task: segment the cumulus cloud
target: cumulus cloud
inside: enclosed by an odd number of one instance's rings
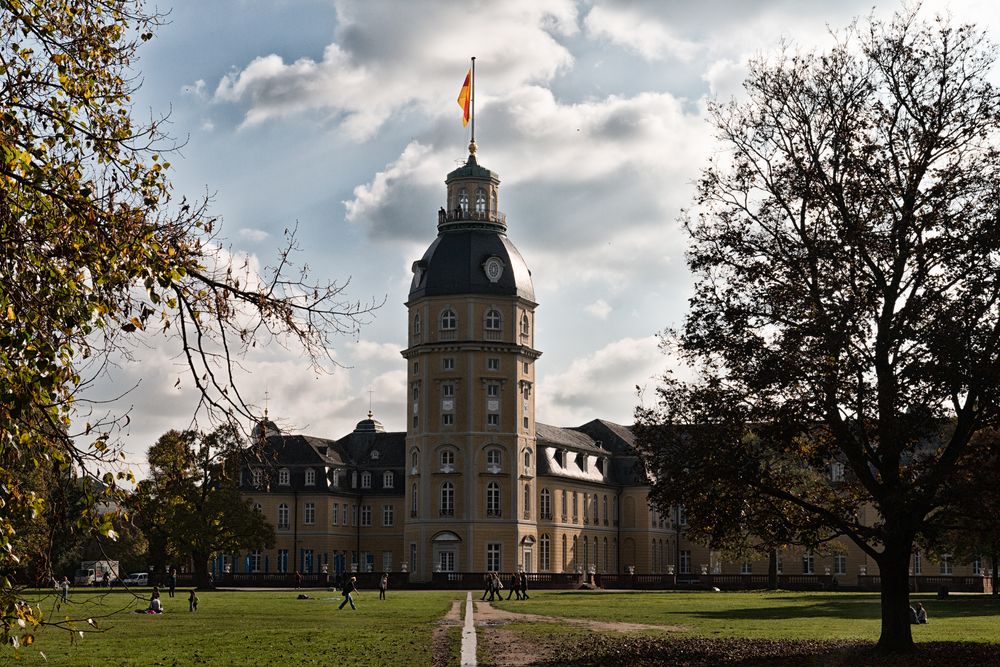
[[[593,38],[605,39],[636,52],[648,60],[658,60],[670,56],[686,61],[693,57],[698,48],[697,44],[679,36],[664,22],[647,20],[646,14],[635,7],[626,5],[621,5],[616,7],[596,6],[591,9],[584,20],[588,35]]]
[[[503,90],[528,82],[550,81],[559,69],[572,63],[571,53],[554,38],[576,32],[576,6],[569,0],[540,3],[524,0],[480,4],[475,11],[454,11],[453,3],[376,3],[341,0],[335,4],[338,21],[336,40],[326,47],[320,60],[305,57],[289,62],[277,54],[262,55],[223,77],[214,90],[214,100],[246,106],[243,126],[251,126],[271,119],[312,111],[336,118],[346,136],[359,142],[371,138],[393,112],[413,106],[432,116],[444,113],[440,100],[456,97],[464,72],[456,67],[456,54],[476,54],[489,68],[489,85],[477,89],[477,95],[489,97],[491,87]],[[451,108],[450,114],[457,117],[457,108]]]
[[[206,82],[202,79],[198,79],[193,83],[182,86],[181,91],[182,95],[191,95],[200,98],[204,98],[206,95]]]
[[[666,360],[659,350],[657,337],[651,336],[643,338],[625,338],[608,344],[589,355],[575,360],[563,372],[540,376],[536,409],[540,421],[556,425],[574,425],[596,418],[605,418],[619,423],[630,424],[637,400],[635,387],[647,385],[651,379],[661,374]]]
[[[595,317],[602,320],[606,320],[608,316],[612,311],[612,307],[603,299],[599,299],[585,307],[585,311]]]
[[[269,238],[270,234],[265,230],[250,228],[242,228],[237,232],[242,239],[254,242],[260,242]]]

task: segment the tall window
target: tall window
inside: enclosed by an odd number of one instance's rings
[[[372,476],[370,472],[366,471],[361,474],[361,487],[366,489],[371,488],[372,480]]]
[[[469,209],[469,198],[467,193],[465,190],[461,190],[459,196],[459,200],[458,204],[460,209],[461,209],[462,213],[467,213]]]
[[[277,520],[279,529],[285,529],[289,528],[289,508],[287,504],[281,503],[278,507],[278,515]]]
[[[603,515],[604,519],[603,522],[606,527],[609,523],[608,514],[608,498],[606,494],[603,498]]]
[[[578,559],[578,536],[574,535],[572,538],[572,544],[571,561],[575,570],[579,567]]]
[[[582,494],[583,524],[586,525],[589,523],[589,508],[588,497],[586,493]]]
[[[982,561],[981,556],[976,556],[972,561],[971,566],[973,575],[979,575],[983,574]]]
[[[498,398],[499,396],[500,385],[496,383],[488,383],[486,389],[487,387],[487,398]]]
[[[837,575],[846,575],[847,571],[846,566],[846,555],[842,554],[836,554],[834,558],[835,565],[835,569],[834,573]]]
[[[414,315],[413,322],[413,335],[420,335],[421,331],[421,322],[419,313]]]
[[[311,525],[315,524],[316,508],[315,503],[311,502],[307,502],[304,506],[304,523],[307,525]]]
[[[287,468],[283,468],[279,470],[278,481],[279,485],[286,485],[286,486],[290,484],[290,473]]]
[[[383,475],[383,488],[388,489],[393,488],[394,482],[394,476],[392,471],[385,471]]]
[[[502,320],[500,312],[494,309],[492,309],[487,312],[485,320],[485,329],[488,331],[497,331],[501,330],[502,324]]]
[[[340,482],[341,472],[338,468],[332,471],[332,487],[340,487]]]
[[[455,384],[448,382],[450,383],[443,383],[441,386],[442,392],[442,396],[445,400],[454,398],[455,392]]]
[[[562,568],[563,572],[567,571],[568,565],[567,537],[564,533],[561,537]]]
[[[680,550],[679,574],[691,574],[691,550]]]
[[[441,487],[440,496],[440,516],[454,516],[454,498],[455,494],[453,482],[444,482]]]
[[[277,566],[277,571],[280,573],[288,573],[288,549],[278,549]]]
[[[501,516],[500,493],[500,486],[495,482],[490,482],[487,486],[486,494],[487,516],[493,517],[497,517]]]
[[[593,515],[594,525],[597,525],[599,522],[599,503],[597,494],[594,494],[592,499],[593,505]]]
[[[577,492],[574,491],[572,494],[572,519],[573,523],[578,523],[578,497]]]
[[[392,551],[383,551],[382,564],[382,572],[392,572]]]
[[[540,496],[540,519],[551,519],[551,495],[548,489],[542,489]]]
[[[315,485],[316,481],[316,475],[315,470],[310,468],[305,471],[305,485]]]
[[[748,575],[753,574],[752,567],[752,563],[749,561],[743,561],[741,565],[741,574]]]
[[[349,519],[348,506],[345,502],[342,506],[342,525],[349,525]]]
[[[525,451],[523,455],[523,460],[524,472],[529,474],[532,472],[531,459],[531,451]]]
[[[915,575],[922,575],[922,559],[920,551],[916,551],[913,555],[913,571]]]
[[[372,526],[372,505],[362,505],[361,507],[360,526]]]
[[[942,575],[952,575],[953,571],[952,564],[952,556],[947,554],[942,556],[939,565],[939,573]]]
[[[561,517],[562,521],[566,521],[568,516],[567,511],[567,491],[562,489],[561,494]]]
[[[394,525],[394,509],[392,505],[383,505],[383,527],[390,527]]]
[[[331,507],[331,525],[336,526],[339,521],[339,511],[338,513],[339,506],[337,503],[333,503]]]
[[[523,502],[523,518],[530,518],[531,507],[532,505],[531,487],[530,483],[526,483],[524,487]]]
[[[440,328],[443,330],[455,330],[457,327],[457,317],[455,313],[452,309],[449,308],[442,311],[440,319]]]
[[[441,468],[449,471],[454,468],[455,462],[455,455],[453,450],[445,449],[440,452],[440,458]]]
[[[260,550],[255,550],[249,553],[249,569],[251,573],[256,573],[261,571],[261,554]]]
[[[523,314],[521,320],[521,334],[525,336],[529,335],[530,331],[530,324],[529,319],[527,314]]]
[[[492,371],[500,371],[500,358],[487,358],[487,370]]]
[[[485,191],[481,188],[477,188],[475,195],[475,209],[476,213],[483,214],[486,212],[486,195]]]
[[[803,570],[803,574],[814,574],[814,555],[810,552],[805,552],[802,557]]]
[[[453,572],[455,569],[455,551],[439,551],[439,560],[438,567],[440,572]]]
[[[487,451],[487,466],[493,468],[500,468],[502,461],[502,455],[501,450],[495,448]]]
[[[551,546],[549,534],[544,534],[540,536],[539,545],[539,567],[541,571],[548,571],[551,567]]]
[[[252,487],[258,488],[262,486],[263,478],[262,469],[256,468],[251,471]]]
[[[415,449],[411,451],[411,468],[418,468],[419,458],[419,452]]]
[[[487,543],[487,571],[498,572],[502,570],[501,549],[501,543]]]
[[[416,517],[418,510],[418,493],[417,484],[413,483],[411,487],[411,517]]]

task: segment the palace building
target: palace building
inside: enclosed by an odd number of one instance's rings
[[[551,426],[535,421],[536,363],[542,353],[535,346],[537,304],[529,267],[507,234],[507,219],[498,209],[500,176],[479,164],[473,142],[466,163],[446,176],[446,203],[437,214],[437,235],[421,259],[415,261],[408,299],[408,345],[401,353],[407,365],[406,432],[386,432],[370,412],[350,434],[334,439],[282,432],[267,419],[254,430],[265,451],[262,465],[245,467],[241,481],[246,494],[276,527],[276,546],[270,551],[219,557],[215,569],[239,572],[408,572],[411,582],[428,582],[436,572],[509,572],[638,574],[767,574],[767,562],[723,563],[719,554],[685,540],[683,511],[663,515],[648,506],[649,487],[628,427],[598,419],[576,427]],[[859,549],[846,543],[840,553],[823,556],[791,551],[783,555],[782,570],[790,574],[856,575],[878,570]]]

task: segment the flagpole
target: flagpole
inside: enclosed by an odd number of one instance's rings
[[[475,146],[475,63],[476,57],[472,57],[471,60],[472,65],[471,69],[472,73],[471,82],[471,92],[470,99],[471,115],[470,113],[471,121],[471,134],[470,147]]]

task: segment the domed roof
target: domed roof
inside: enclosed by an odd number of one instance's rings
[[[409,296],[410,300],[428,296],[474,294],[516,296],[535,302],[530,271],[518,250],[505,235],[489,230],[465,228],[442,231],[424,254],[422,258],[413,264],[413,276]],[[487,263],[493,271],[493,276],[487,275]]]
[[[358,422],[354,431],[356,433],[384,433],[385,429],[380,421],[373,419],[373,413],[369,410],[368,418]]]

